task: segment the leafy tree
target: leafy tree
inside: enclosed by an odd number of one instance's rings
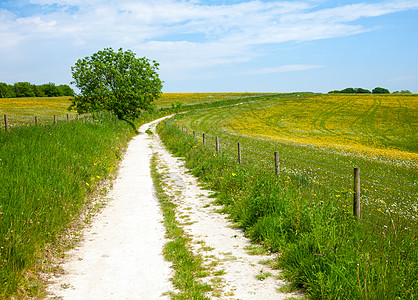
[[[399,91],[394,91],[393,94],[412,94],[411,91],[407,90],[403,90]]]
[[[6,83],[0,82],[0,98],[12,98],[16,97],[16,95],[14,91],[13,86],[9,85]]]
[[[356,93],[356,90],[353,88],[348,88],[341,90],[341,93]]]
[[[32,90],[35,94],[35,97],[44,97],[46,96],[43,90],[42,91],[42,87],[37,85],[32,84],[31,87],[32,85]]]
[[[373,89],[372,92],[374,94],[388,94],[390,93],[389,90],[381,87],[377,87]]]
[[[73,96],[75,95],[74,91],[70,86],[65,84],[61,84],[60,86],[59,84],[59,89],[61,90],[61,94],[64,96]]]
[[[366,89],[361,88],[357,88],[355,89],[356,93],[369,93],[370,95],[371,91]]]
[[[46,96],[51,97],[55,97],[62,96],[62,92],[60,88],[53,83],[47,83],[49,84],[45,84],[41,85],[41,88]]]
[[[338,93],[371,93],[371,91],[366,89],[360,88],[353,88],[349,87],[351,88],[346,88],[340,91],[338,90],[334,90],[327,93],[333,94]]]
[[[78,60],[72,68],[73,83],[80,89],[80,94],[74,97],[70,109],[74,108],[80,113],[100,111],[109,111],[115,114],[119,119],[127,122],[136,130],[134,120],[140,116],[142,110],[151,110],[154,108],[153,101],[161,95],[162,83],[157,72],[159,64],[146,58],[136,58],[134,53],[130,50],[124,51],[120,49],[116,52],[111,48],[106,48],[88,57]]]
[[[16,95],[16,97],[35,97],[35,93],[33,90],[32,85],[28,82],[16,82],[18,83],[14,83],[13,88],[14,86],[14,91]]]

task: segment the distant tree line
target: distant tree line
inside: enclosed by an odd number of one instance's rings
[[[0,82],[0,98],[30,97],[49,97],[70,96],[74,96],[74,90],[70,86],[65,84],[59,85],[55,85],[54,83],[50,83],[39,85],[32,84],[28,82],[17,82],[12,85],[6,83]]]
[[[346,88],[342,90],[336,90],[328,92],[328,93],[332,94],[337,93],[342,93],[361,94],[372,94],[370,93],[377,94],[389,94],[390,92],[389,90],[381,87],[377,87],[375,88],[371,91],[366,89],[360,88],[353,88],[349,87],[351,88]],[[402,90],[400,91],[395,91],[392,93],[397,94],[410,94],[412,93],[408,90]]]

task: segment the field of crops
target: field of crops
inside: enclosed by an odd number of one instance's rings
[[[35,97],[33,98],[0,98],[0,116],[8,115],[8,120],[11,127],[34,124],[34,117],[38,116],[38,122],[44,124],[50,124],[53,120],[53,116],[57,115],[58,120],[63,120],[67,118],[68,113],[71,119],[76,118],[76,112],[67,110],[71,103],[71,97]],[[266,94],[260,93],[165,93],[155,102],[156,108],[169,108],[175,105],[180,105],[203,104],[218,101],[225,101],[251,97]]]
[[[418,258],[416,240],[418,213],[418,165],[416,144],[418,96],[396,95],[317,95],[300,93],[266,96],[256,101],[221,108],[196,110],[174,118],[160,129],[163,139],[174,152],[186,158],[186,165],[211,189],[217,192],[219,203],[225,205],[224,209],[246,232],[247,236],[271,249],[280,253],[277,264],[287,278],[298,287],[302,287],[315,299],[415,299],[417,284],[415,269]],[[356,193],[361,199],[360,217],[353,217],[353,198]],[[354,168],[360,168],[360,193],[354,191]],[[274,152],[278,153],[279,160],[276,168]]]
[[[157,107],[169,107],[177,102],[181,102],[183,105],[198,104],[210,103],[216,101],[221,101],[239,99],[256,96],[269,94],[267,93],[164,93],[156,102]]]
[[[355,155],[378,156],[387,158],[411,160],[418,163],[418,145],[417,141],[418,119],[418,95],[351,95],[347,94],[339,95],[319,95],[311,97],[300,97],[291,101],[280,101],[257,107],[253,106],[251,110],[244,111],[234,114],[220,125],[230,131],[242,134],[268,138],[282,142],[319,147],[325,149],[350,152]]]
[[[418,160],[416,132],[418,128],[418,96],[389,95],[385,96],[367,95],[317,95],[287,94],[267,97],[261,101],[221,109],[196,111],[176,120],[174,124],[202,134],[206,134],[207,143],[214,143],[215,136],[219,136],[222,150],[235,155],[237,142],[241,143],[244,159],[254,159],[256,163],[266,162],[272,169],[273,152],[279,151],[281,171],[285,174],[302,174],[314,182],[345,195],[346,201],[351,202],[353,167],[361,168],[362,184],[363,212],[365,219],[373,223],[388,223],[395,218],[401,217],[408,219],[407,223],[416,230],[415,222],[418,218],[417,206]]]
[[[34,117],[37,116],[40,124],[51,124],[53,121],[53,116],[57,115],[59,119],[66,119],[66,114],[70,114],[71,118],[75,118],[76,112],[69,112],[68,108],[70,104],[70,97],[34,97],[32,98],[4,98],[0,99],[0,115],[3,120],[3,115],[8,115],[10,127],[34,124]]]
[[[414,299],[416,283],[417,184],[418,179],[417,142],[416,138],[418,97],[414,95],[378,95],[252,94],[166,94],[156,103],[157,107],[206,103],[206,108],[179,115],[169,123],[188,130],[188,136],[173,126],[167,126],[164,139],[180,154],[188,157],[188,166],[221,195],[219,201],[227,205],[226,210],[246,230],[249,237],[282,254],[279,267],[284,269],[289,279],[315,297],[326,299],[382,299],[390,294],[392,299]],[[95,182],[106,176],[120,157],[119,152],[131,134],[126,125],[112,119],[95,122],[75,122],[67,126],[26,127],[9,133],[1,132],[3,151],[0,158],[0,172],[3,191],[0,195],[0,240],[8,243],[0,250],[0,258],[3,264],[0,274],[0,296],[14,294],[19,287],[26,294],[34,285],[24,272],[36,268],[45,242],[51,242],[82,205],[84,196]],[[34,115],[51,123],[53,115],[66,116],[70,98],[56,98],[0,99],[0,115],[8,114],[13,127],[32,123]],[[361,223],[352,217],[353,166],[361,169]],[[154,114],[145,114],[140,122],[173,112],[162,110]],[[279,179],[275,173],[273,154],[276,150],[279,154]],[[237,142],[241,143],[242,164],[237,164]],[[70,203],[75,210],[62,210],[62,201]],[[220,138],[219,153],[215,153],[215,136]],[[48,169],[44,165],[44,152],[49,154]],[[47,220],[53,220],[60,226],[49,227]],[[80,145],[88,148],[80,156]],[[62,177],[61,183],[48,183]],[[203,148],[203,133],[207,134]],[[51,210],[39,210],[40,205]],[[73,182],[67,176],[74,175]],[[64,151],[75,151],[67,155]]]

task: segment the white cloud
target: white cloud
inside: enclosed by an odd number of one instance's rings
[[[294,23],[297,22],[322,23],[326,23],[330,24],[335,23],[349,22],[366,17],[375,17],[387,14],[410,9],[418,9],[418,1],[414,0],[415,1],[392,1],[372,4],[368,3],[359,3],[325,9],[303,14],[294,14],[283,17],[283,21]]]
[[[54,36],[67,36],[70,40],[77,36],[76,41],[102,40],[114,43],[129,44],[154,40],[161,41],[177,41],[178,35],[201,34],[200,43],[209,47],[215,41],[232,47],[291,41],[302,41],[336,37],[356,34],[370,29],[349,23],[362,17],[376,16],[406,9],[418,8],[418,1],[399,1],[370,4],[362,3],[310,12],[314,7],[307,2],[286,2],[278,1],[272,2],[252,1],[228,5],[203,5],[193,1],[162,0],[158,1],[134,1],[126,0],[118,1],[92,0],[88,1],[72,0],[59,1],[49,0],[31,0],[31,2],[43,5],[59,4],[62,9],[56,9],[52,12],[15,19],[12,30],[15,35],[33,36],[38,39],[47,39]],[[64,6],[77,6],[77,10],[69,10]],[[50,32],[51,36],[42,34]]]
[[[128,48],[132,49],[140,55],[157,59],[166,73],[175,78],[180,72],[250,61],[262,55],[261,46],[293,41],[306,41],[346,36],[372,30],[354,22],[361,18],[378,16],[399,11],[418,8],[418,1],[409,0],[380,2],[371,4],[366,2],[325,9],[314,6],[315,1],[272,1],[264,2],[260,0],[247,1],[238,4],[206,5],[199,1],[153,0],[140,1],[128,0],[111,1],[106,0],[29,0],[33,4],[45,6],[45,13],[38,12],[24,17],[20,17],[4,10],[0,10],[0,56],[0,60],[17,55],[28,55],[32,48],[45,47],[45,51],[60,51],[64,48],[68,49],[68,55],[77,55],[74,53],[96,51],[108,46]],[[290,65],[273,68],[260,69],[251,73],[256,74],[313,69],[321,66],[308,65]],[[27,49],[27,54],[20,49]]]
[[[252,74],[263,74],[280,73],[285,72],[302,71],[320,68],[324,67],[325,66],[317,65],[307,65],[300,64],[296,65],[286,65],[277,67],[263,68],[252,70],[245,73],[249,75]]]

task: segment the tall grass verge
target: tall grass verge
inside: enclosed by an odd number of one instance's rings
[[[240,165],[226,156],[216,153],[176,128],[159,124],[158,131],[166,146],[175,154],[185,157],[187,167],[213,190],[217,192],[217,202],[225,206],[224,210],[246,231],[246,235],[273,251],[281,253],[276,265],[283,269],[285,276],[297,286],[304,288],[312,299],[415,299],[417,286],[417,260],[416,233],[407,230],[403,231],[385,227],[372,229],[367,223],[360,222],[352,216],[352,209],[346,204],[351,202],[350,194],[342,195],[328,189],[315,188],[315,193],[312,192],[314,183],[307,178],[294,174],[277,177],[272,170],[261,169],[250,161]]]
[[[72,221],[79,216],[101,184],[116,169],[124,148],[134,133],[127,123],[118,120],[113,116],[107,113],[94,115],[91,122],[60,122],[56,125],[12,127],[8,132],[0,127],[0,298],[22,298],[42,295],[44,288],[39,272],[45,271],[46,262],[45,251],[57,243]],[[137,126],[172,113],[196,108],[194,106],[166,108],[144,113],[136,123]],[[29,112],[15,111],[17,115],[38,115],[40,110],[34,109],[33,98],[26,105]],[[239,99],[216,101],[204,105],[198,104],[197,107],[228,105]],[[48,113],[56,114],[58,109],[54,105]]]
[[[24,127],[13,129],[7,132],[0,132],[0,298],[16,297],[30,297],[42,292],[42,285],[38,281],[38,273],[42,270],[44,263],[44,252],[47,246],[56,242],[72,220],[78,216],[100,183],[112,173],[121,157],[123,149],[132,135],[132,130],[123,122],[118,121],[107,113],[85,123],[81,122],[61,123],[56,125]]]

